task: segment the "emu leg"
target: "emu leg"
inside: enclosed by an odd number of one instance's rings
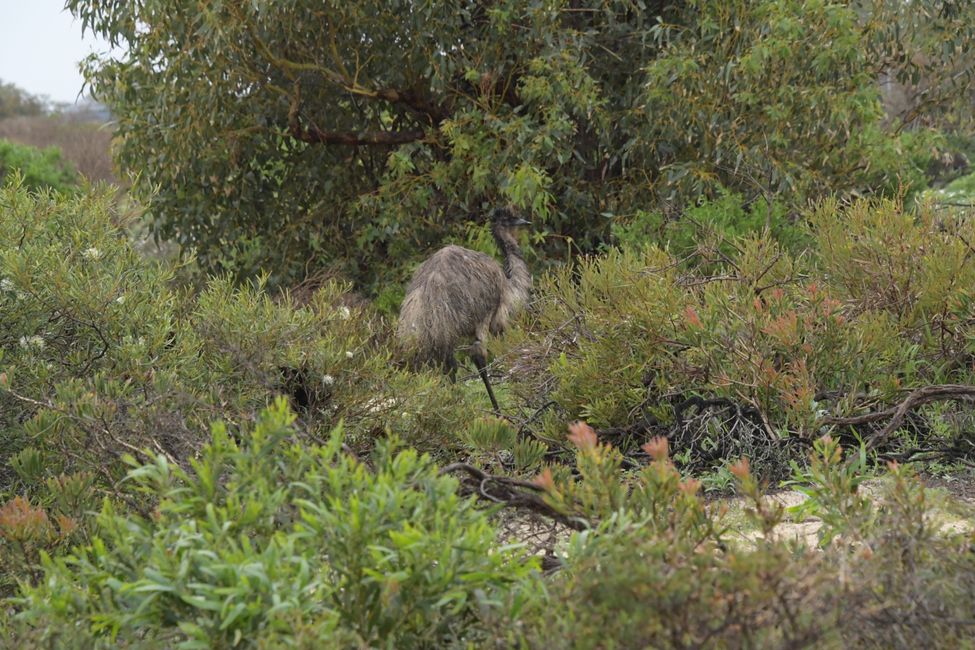
[[[451,352],[445,355],[443,363],[444,372],[449,378],[451,383],[456,383],[457,362],[454,354]]]
[[[479,340],[473,347],[471,353],[471,357],[475,365],[486,388],[489,397],[493,406],[495,413],[500,416],[501,411],[490,384],[486,367],[486,360],[483,347]]]

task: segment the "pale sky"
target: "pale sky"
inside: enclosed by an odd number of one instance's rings
[[[90,31],[82,38],[81,22],[75,20],[69,12],[63,10],[64,0],[0,0],[0,80],[6,83],[13,83],[34,95],[46,95],[52,101],[74,103],[83,86],[83,79],[77,63],[91,52],[104,53],[110,49],[107,43],[93,37]]]

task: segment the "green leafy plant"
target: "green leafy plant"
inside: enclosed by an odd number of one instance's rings
[[[838,436],[871,436],[878,432],[875,420],[843,419],[904,400],[904,392],[942,383],[966,384],[971,379],[971,287],[975,265],[965,242],[973,240],[968,221],[941,218],[927,208],[914,213],[895,201],[859,201],[844,207],[829,200],[809,213],[804,236],[816,247],[790,253],[767,232],[702,242],[683,258],[635,238],[618,248],[540,277],[533,311],[525,316],[524,325],[493,345],[496,353],[517,368],[510,386],[517,401],[584,419],[598,430],[612,431],[629,454],[652,435],[668,435],[683,469],[708,471],[744,454],[752,458],[757,472],[782,479],[789,474],[789,459],[801,459],[805,449],[789,441],[793,436],[815,441],[827,427],[841,424]],[[911,424],[913,434],[947,449],[962,435],[966,410],[957,405],[940,409],[928,405],[917,412],[931,424]],[[542,440],[559,439],[562,419],[542,416],[533,430]],[[712,207],[719,223],[730,207],[724,198]],[[707,203],[698,212],[702,218],[711,214]]]
[[[541,236],[535,244],[545,258],[596,250],[610,239],[610,217],[665,213],[669,219],[725,187],[752,205],[787,205],[791,210],[828,193],[893,193],[924,184],[911,139],[888,131],[877,81],[881,76],[909,77],[920,70],[935,83],[915,115],[963,97],[970,81],[971,8],[940,1],[917,13],[889,0],[849,3],[770,0],[722,2],[597,2],[532,4],[506,0],[490,7],[467,1],[448,13],[429,3],[399,15],[382,2],[331,8],[328,21],[321,21],[318,4],[306,0],[282,4],[223,4],[186,10],[177,3],[125,4],[72,0],[66,6],[87,26],[111,42],[126,42],[128,59],[90,57],[85,64],[87,79],[118,120],[117,158],[122,170],[139,172],[132,191],[148,204],[155,232],[195,250],[202,270],[251,277],[267,269],[271,286],[290,285],[318,266],[339,272],[368,292],[395,301],[387,286],[403,282],[419,251],[464,236],[468,221],[496,203],[511,203],[535,219]]]
[[[130,644],[147,637],[177,647],[247,644],[427,646],[476,637],[468,627],[480,613],[500,610],[511,589],[525,589],[516,602],[530,596],[534,562],[520,557],[515,547],[496,548],[495,534],[484,513],[456,494],[456,480],[440,476],[430,460],[410,450],[397,451],[393,440],[378,446],[368,467],[342,450],[342,431],[337,428],[323,446],[294,443],[293,417],[282,400],[261,415],[254,429],[232,433],[222,422],[213,426],[212,439],[187,471],[159,456],[147,465],[136,465],[127,477],[135,489],[150,494],[157,505],[150,514],[123,513],[107,502],[99,516],[97,536],[68,556],[44,560],[45,579],[23,591],[21,620],[53,644],[76,632],[103,642]]]
[[[54,147],[40,149],[0,139],[0,184],[5,183],[21,184],[30,189],[35,190],[47,188],[63,192],[74,190],[78,183],[78,176],[71,164],[64,160],[60,151]]]

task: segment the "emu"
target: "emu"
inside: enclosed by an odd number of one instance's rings
[[[491,213],[492,233],[504,259],[503,267],[486,254],[451,244],[437,251],[418,268],[407,291],[401,310],[397,335],[402,345],[412,353],[414,365],[439,365],[454,382],[457,368],[455,350],[462,341],[473,340],[469,353],[485,386],[496,414],[501,412],[487,375],[485,342],[489,334],[499,334],[508,326],[510,318],[527,302],[532,283],[532,279],[514,234],[517,227],[531,223],[516,216],[508,208],[497,208]]]

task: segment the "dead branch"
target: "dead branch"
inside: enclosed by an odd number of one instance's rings
[[[875,447],[886,441],[901,424],[909,412],[927,403],[949,400],[964,401],[975,401],[975,385],[943,384],[926,386],[913,391],[899,404],[882,410],[856,416],[844,417],[827,416],[819,420],[820,425],[854,426],[889,420],[884,428],[867,439],[867,447]]]
[[[468,494],[474,494],[489,501],[508,507],[525,509],[549,518],[569,528],[579,531],[587,530],[591,527],[589,521],[577,516],[567,516],[559,512],[543,500],[540,495],[545,490],[534,483],[503,476],[494,476],[466,463],[453,463],[440,469],[440,475],[462,472],[468,476],[460,481]]]

